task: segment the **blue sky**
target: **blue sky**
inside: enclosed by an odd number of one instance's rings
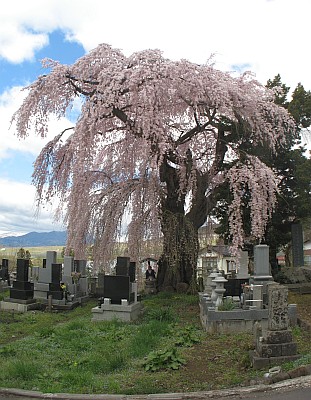
[[[69,65],[102,42],[107,43],[122,50],[127,54],[149,48],[157,48],[163,51],[164,56],[173,59],[185,58],[198,63],[203,63],[214,53],[217,68],[238,73],[251,70],[262,84],[280,72],[283,82],[294,89],[300,81],[307,90],[311,90],[310,62],[308,56],[310,33],[309,0],[216,0],[169,0],[120,0],[116,3],[106,0],[10,0],[0,12],[0,130],[2,137],[0,143],[0,235],[22,234],[32,231],[46,231],[64,229],[61,223],[53,223],[53,207],[46,206],[35,216],[35,192],[31,183],[32,165],[42,146],[64,127],[68,126],[69,121],[51,121],[49,137],[45,141],[32,135],[24,141],[18,140],[14,133],[14,127],[10,127],[10,119],[23,100],[22,88],[32,82],[42,73],[40,60],[48,57]]]

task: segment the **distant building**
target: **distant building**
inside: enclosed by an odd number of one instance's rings
[[[231,255],[229,246],[221,244],[217,245],[211,245],[201,249],[198,256],[197,271],[197,276],[203,278],[203,282],[205,279],[215,268],[222,272],[226,275],[229,275],[236,272],[236,259]]]

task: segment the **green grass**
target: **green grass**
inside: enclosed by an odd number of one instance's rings
[[[116,320],[91,323],[91,308],[96,305],[96,301],[91,301],[84,306],[65,312],[52,312],[34,311],[23,314],[0,311],[0,387],[11,387],[53,393],[61,392],[76,393],[142,394],[205,390],[216,389],[244,384],[257,376],[263,376],[263,371],[254,371],[250,368],[248,353],[253,344],[252,334],[243,333],[235,335],[214,335],[206,333],[201,327],[198,314],[198,296],[162,294],[154,296],[149,296],[144,299],[145,314],[141,319],[132,323],[124,323]],[[295,328],[294,333],[300,350],[305,354],[305,360],[311,353],[311,346],[304,331]]]

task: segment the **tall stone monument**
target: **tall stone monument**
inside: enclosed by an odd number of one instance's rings
[[[303,240],[303,234],[302,225],[299,223],[294,223],[291,225],[292,245],[292,258],[293,266],[295,267],[299,267],[304,266],[304,261]]]

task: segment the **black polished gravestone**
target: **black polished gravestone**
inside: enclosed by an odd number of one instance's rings
[[[249,283],[249,279],[231,279],[229,278],[224,284],[224,288],[226,289],[225,296],[238,296],[240,297],[243,291],[243,286],[246,282],[247,285]]]
[[[299,223],[295,223],[291,225],[292,245],[292,251],[293,267],[299,267],[304,266],[304,261],[303,240],[303,234],[302,225]]]
[[[129,257],[117,257],[116,271],[116,275],[129,276],[130,278],[130,282],[135,282],[136,276],[136,264],[135,262],[131,262]]]
[[[28,259],[17,259],[17,264],[16,279],[13,283],[12,288],[10,288],[10,299],[25,300],[29,300],[33,299],[34,290],[33,289],[33,283],[28,281],[29,261]]]
[[[108,275],[104,275],[103,278],[103,297],[111,299],[111,304],[122,304],[122,299],[126,299],[129,303],[133,303],[135,294],[134,292],[131,292],[131,287],[130,276],[115,275],[117,276]]]
[[[6,281],[8,280],[9,282],[9,275],[8,264],[9,260],[7,259],[2,259],[2,264],[0,268],[0,280]]]
[[[62,264],[52,264],[51,267],[52,271],[51,276],[52,283],[49,283],[49,287],[48,296],[52,295],[52,299],[58,300],[62,300],[63,298],[63,291],[60,285],[62,274]]]

